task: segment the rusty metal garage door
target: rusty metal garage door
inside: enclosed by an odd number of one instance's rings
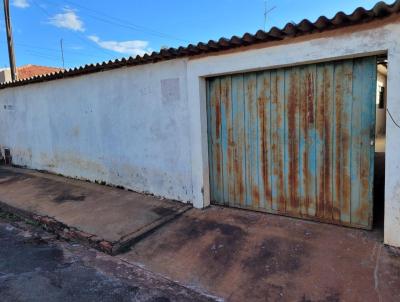
[[[372,228],[374,149],[376,78],[376,57],[363,58],[217,77],[207,79],[207,102],[211,199],[212,203],[257,210],[364,228]]]

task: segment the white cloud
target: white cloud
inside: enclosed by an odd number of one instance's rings
[[[122,42],[114,41],[102,41],[98,36],[92,35],[87,37],[94,42],[102,48],[116,52],[133,56],[139,55],[141,56],[152,51],[148,47],[150,42],[141,40],[121,41]]]
[[[66,28],[75,31],[79,31],[83,32],[85,30],[83,22],[76,13],[73,9],[67,8],[63,8],[64,13],[59,13],[55,15],[49,19],[49,23],[57,27],[62,28]]]
[[[69,49],[74,50],[80,50],[84,49],[84,47],[79,45],[74,45],[76,46],[70,46]]]
[[[29,0],[13,0],[12,3],[13,6],[20,8],[26,8],[30,6],[29,2],[27,1]]]

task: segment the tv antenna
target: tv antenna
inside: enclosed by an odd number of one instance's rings
[[[63,68],[65,68],[64,53],[63,44],[63,40],[61,37],[60,42],[60,44],[61,56]]]
[[[265,6],[264,9],[264,31],[266,31],[267,18],[268,14],[276,8],[276,6],[274,6],[269,9],[268,10],[267,1],[264,1]]]

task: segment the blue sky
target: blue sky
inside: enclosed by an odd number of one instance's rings
[[[70,67],[138,54],[158,50],[162,47],[173,47],[235,35],[241,35],[247,32],[253,33],[264,27],[264,0],[139,0],[27,0],[10,0],[12,21],[17,65],[32,64],[55,66],[62,66],[60,39],[63,39],[65,67]],[[322,14],[330,18],[338,11],[349,13],[359,6],[370,9],[377,0],[340,0],[326,1],[304,0],[267,0],[268,9],[276,7],[268,14],[267,29],[273,26],[281,27],[290,21],[298,22],[305,18],[313,21]],[[8,60],[3,10],[1,8],[0,25],[0,67],[8,67]]]

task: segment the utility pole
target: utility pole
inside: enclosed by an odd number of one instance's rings
[[[15,81],[17,78],[17,74],[15,60],[13,44],[13,40],[11,24],[10,18],[9,1],[10,0],[5,0],[3,1],[4,5],[4,9],[5,21],[6,28],[7,40],[9,56],[10,65],[12,81]]]
[[[63,68],[65,68],[64,56],[63,45],[63,39],[60,39],[61,54]]]

